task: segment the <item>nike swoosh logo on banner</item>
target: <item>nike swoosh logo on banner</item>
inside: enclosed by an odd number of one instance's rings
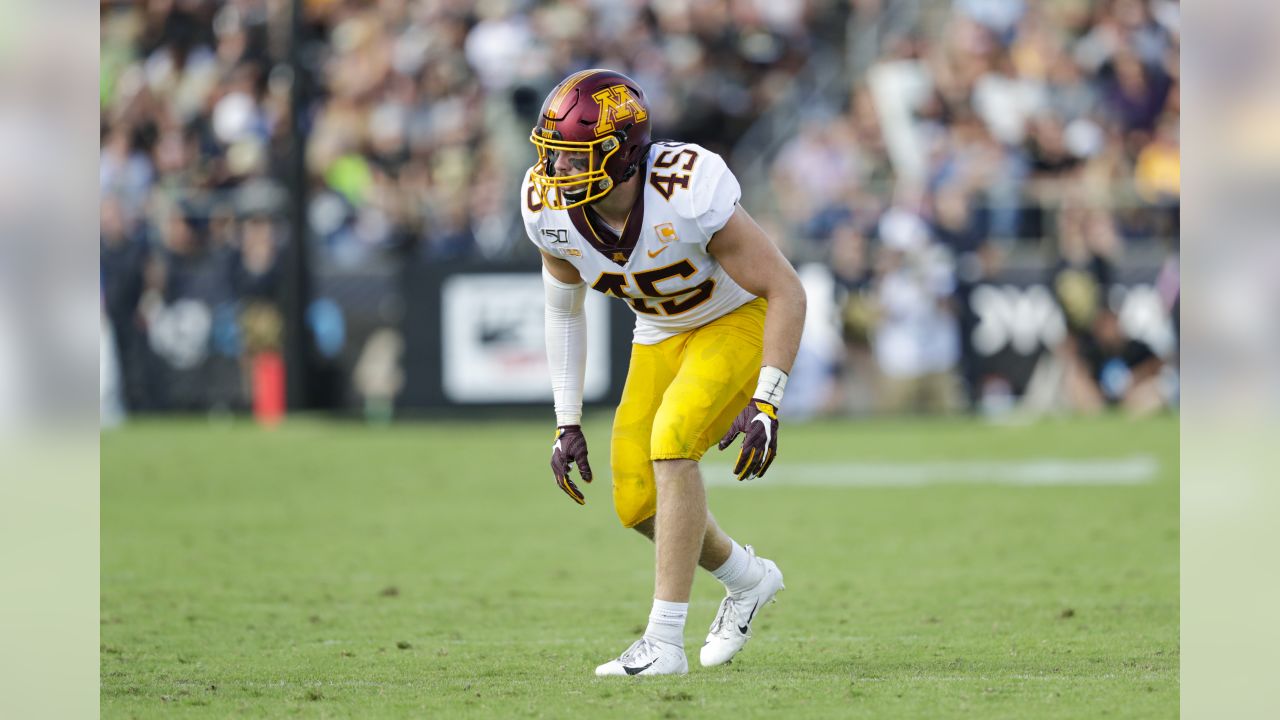
[[[668,249],[668,246],[664,246],[655,252],[647,251],[647,253],[650,258],[654,258],[656,257],[667,249]]]
[[[754,616],[754,614],[758,608],[759,604],[758,599],[750,614],[746,625],[739,625],[738,628],[740,632],[745,636],[748,632],[750,623]]]
[[[624,666],[623,669],[629,675],[635,675],[647,669],[657,662],[656,658],[648,664],[640,667],[630,667]]]
[[[751,422],[760,422],[764,428],[766,434],[765,449],[767,450],[771,442],[771,420],[765,413],[761,412],[752,418]]]

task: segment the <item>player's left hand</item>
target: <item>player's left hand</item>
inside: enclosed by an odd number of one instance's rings
[[[558,487],[579,505],[585,505],[585,497],[570,477],[570,463],[576,464],[583,481],[589,484],[592,480],[592,473],[588,460],[587,442],[579,425],[566,425],[557,428],[551,461],[551,465]]]
[[[731,427],[718,444],[720,450],[726,450],[740,433],[745,433],[739,455],[733,471],[739,481],[763,476],[777,454],[777,439],[779,424],[776,407],[763,400],[753,399],[743,411],[736,417]]]

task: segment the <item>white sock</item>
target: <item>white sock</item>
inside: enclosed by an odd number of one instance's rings
[[[763,577],[764,569],[761,563],[752,562],[752,557],[736,541],[732,541],[732,549],[729,557],[722,566],[711,572],[722,583],[730,594],[738,594],[755,586]]]
[[[646,638],[663,642],[683,648],[683,633],[689,606],[687,602],[683,603],[671,602],[655,599],[649,618],[649,622],[644,634]]]

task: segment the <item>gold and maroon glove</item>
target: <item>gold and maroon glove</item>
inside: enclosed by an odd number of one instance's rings
[[[730,429],[719,442],[719,449],[723,451],[728,448],[740,433],[745,433],[739,455],[733,471],[739,481],[763,476],[777,454],[777,439],[779,424],[777,417],[777,408],[768,402],[754,397],[748,405],[735,419]]]
[[[585,497],[570,478],[570,463],[576,464],[583,481],[589,484],[592,480],[592,473],[588,460],[587,443],[579,425],[565,425],[557,428],[551,461],[551,466],[558,486],[579,505],[585,505]]]

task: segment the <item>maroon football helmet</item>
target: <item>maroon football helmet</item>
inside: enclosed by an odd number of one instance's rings
[[[553,209],[567,209],[599,200],[636,172],[650,143],[650,115],[643,91],[633,80],[617,72],[600,69],[591,69],[572,74],[553,89],[543,104],[538,124],[531,133],[531,141],[538,150],[538,161],[531,170],[532,181],[544,204]],[[586,153],[586,166],[583,171],[557,176],[554,167],[557,153]]]

